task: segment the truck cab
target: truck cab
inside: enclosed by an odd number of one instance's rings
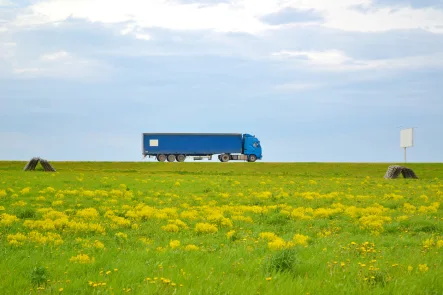
[[[262,148],[260,144],[260,142],[255,136],[248,134],[244,134],[243,139],[243,154],[247,156],[248,157],[248,161],[253,162],[254,162],[258,159],[262,159]]]

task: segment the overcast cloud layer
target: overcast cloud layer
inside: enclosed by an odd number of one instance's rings
[[[56,160],[85,160],[136,161],[141,159],[141,132],[235,132],[255,134],[262,142],[265,161],[376,161],[399,162],[403,160],[403,152],[399,146],[399,133],[402,128],[415,127],[415,146],[408,150],[408,161],[443,162],[443,6],[441,0],[380,1],[376,0],[273,0],[191,1],[133,0],[121,1],[87,0],[0,0],[0,159],[27,160],[35,156]]]

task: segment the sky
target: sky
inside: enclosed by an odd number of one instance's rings
[[[174,0],[0,0],[0,160],[28,160],[35,156],[54,161],[142,161],[142,132],[193,132],[250,133],[260,139],[263,150],[263,162],[403,162],[404,152],[400,147],[400,129],[414,128],[414,146],[407,149],[407,162],[443,162],[443,0]]]

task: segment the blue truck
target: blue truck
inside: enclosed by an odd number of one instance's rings
[[[204,158],[211,160],[213,155],[218,155],[218,159],[222,162],[227,162],[231,160],[238,160],[254,162],[258,159],[262,159],[262,149],[259,140],[254,136],[249,134],[233,133],[142,133],[142,149],[144,158],[147,156],[156,158],[158,162],[171,161],[183,162],[188,157],[192,157],[196,160],[201,160]]]

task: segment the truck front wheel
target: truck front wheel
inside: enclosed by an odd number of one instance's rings
[[[251,162],[255,162],[257,160],[257,156],[255,155],[251,155],[248,157],[248,161]]]

